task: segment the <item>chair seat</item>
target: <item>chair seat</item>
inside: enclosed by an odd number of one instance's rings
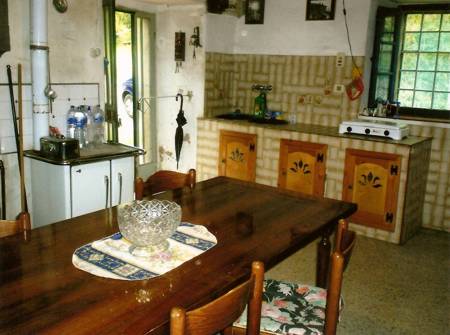
[[[322,334],[324,329],[327,291],[322,288],[296,283],[283,282],[271,279],[266,279],[264,283],[263,301],[261,315],[261,331],[276,334],[292,334],[311,335]],[[234,326],[242,328],[246,328],[246,310],[235,323]],[[340,310],[342,309],[343,302],[341,297]]]

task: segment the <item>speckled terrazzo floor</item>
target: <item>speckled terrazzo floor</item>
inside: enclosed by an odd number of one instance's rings
[[[344,276],[343,293],[345,305],[338,328],[338,335],[382,335],[387,334],[414,335],[450,334],[450,233],[423,229],[404,245],[400,246],[362,236],[358,236],[356,245],[348,268]],[[316,243],[314,243],[295,254],[266,273],[266,277],[297,282],[314,283]]]

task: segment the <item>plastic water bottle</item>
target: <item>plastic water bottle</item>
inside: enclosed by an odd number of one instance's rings
[[[99,145],[103,143],[104,139],[104,114],[102,110],[99,105],[98,105],[94,107],[93,117],[94,139],[94,143],[95,145]]]
[[[94,131],[95,133],[94,124],[94,116],[90,106],[87,106],[86,115],[86,130],[85,135],[86,146],[90,146],[94,145]]]
[[[69,110],[67,114],[67,118],[66,123],[67,121],[67,127],[66,134],[67,138],[75,138],[75,122],[76,124],[75,115],[75,107],[72,105]]]
[[[85,134],[87,119],[86,114],[83,110],[85,106],[80,106],[76,108],[75,113],[75,127],[74,138],[79,140],[79,144],[80,148],[84,148],[86,145],[86,138]]]

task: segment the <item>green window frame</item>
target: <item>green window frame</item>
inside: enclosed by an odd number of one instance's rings
[[[398,8],[379,7],[377,13],[369,94],[369,107],[376,107],[378,100],[393,102],[400,101],[399,117],[406,117],[445,120],[450,121],[450,5],[422,5],[420,6],[402,6]]]

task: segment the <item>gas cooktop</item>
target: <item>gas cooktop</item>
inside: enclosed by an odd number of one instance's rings
[[[407,125],[403,123],[397,121],[365,120],[357,120],[344,121],[340,124],[339,129],[339,133],[358,134],[366,135],[371,136],[377,136],[394,139],[395,140],[400,140],[405,137],[407,137],[409,133],[409,129]]]

